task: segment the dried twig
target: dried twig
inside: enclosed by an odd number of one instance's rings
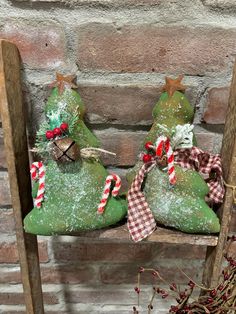
[[[211,314],[235,314],[236,308],[236,258],[231,256],[225,255],[225,259],[227,260],[228,264],[222,272],[222,279],[219,285],[213,289],[210,289],[198,284],[191,279],[184,271],[180,270],[189,280],[188,287],[183,291],[180,290],[175,283],[170,284],[168,292],[158,286],[154,286],[151,298],[148,305],[148,314],[151,314],[153,309],[153,302],[156,295],[160,295],[164,299],[173,294],[177,304],[171,306],[168,313],[177,314],[202,314],[206,313]],[[139,296],[141,292],[140,282],[142,273],[147,272],[151,273],[155,277],[162,282],[166,284],[166,280],[161,276],[158,270],[150,268],[146,268],[140,267],[138,274],[138,284],[135,290],[138,295],[138,306],[139,304]],[[196,287],[197,287],[205,291],[205,295],[200,296],[197,300],[192,301],[192,293]],[[229,238],[228,250],[232,242],[236,241],[236,235]],[[139,313],[134,306],[133,313],[135,314]],[[155,308],[155,313],[159,313],[156,310]]]

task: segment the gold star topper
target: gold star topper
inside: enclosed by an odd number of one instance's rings
[[[56,73],[56,80],[49,85],[51,88],[56,87],[58,87],[59,94],[61,95],[65,89],[66,88],[72,89],[73,88],[77,88],[77,85],[72,82],[75,80],[76,76],[74,75],[63,76],[62,74],[58,73]]]
[[[167,77],[165,78],[166,84],[162,87],[162,91],[166,91],[170,97],[173,96],[174,92],[177,91],[185,91],[186,87],[187,86],[182,85],[181,80],[182,82],[183,76],[184,75],[178,75],[180,76],[176,79],[174,79]]]

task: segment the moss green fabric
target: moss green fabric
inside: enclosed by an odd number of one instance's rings
[[[150,207],[156,220],[163,225],[175,228],[182,231],[192,233],[215,233],[219,232],[219,221],[215,214],[207,205],[204,200],[205,195],[208,193],[208,187],[199,174],[195,171],[190,170],[184,171],[181,167],[176,166],[177,185],[173,188],[169,188],[168,176],[162,171],[157,168],[150,172],[146,181],[144,191]]]
[[[60,112],[65,111],[73,115],[77,114],[78,118],[75,126],[70,137],[78,143],[80,148],[89,147],[99,147],[99,142],[93,133],[88,129],[83,120],[85,112],[85,107],[80,96],[76,91],[69,89],[65,89],[62,95],[59,94],[58,88],[54,88],[50,97],[49,97],[45,107],[45,111],[46,117],[50,113]],[[63,122],[61,118],[56,116],[56,118],[50,120],[50,125],[52,129],[59,126]]]
[[[193,108],[184,94],[178,91],[176,91],[172,97],[168,96],[167,92],[162,93],[159,100],[155,106],[152,113],[154,120],[153,124],[150,131],[145,139],[145,143],[148,141],[155,142],[159,134],[165,135],[169,137],[171,136],[173,131],[177,125],[182,125],[193,122],[194,112]],[[196,145],[196,140],[194,136],[194,145]]]
[[[97,209],[102,193],[107,172],[100,162],[92,161],[86,161],[70,163],[64,165],[51,161],[47,164],[46,171],[46,190],[45,199],[41,208],[35,208],[28,214],[24,220],[25,231],[30,233],[43,235],[64,234],[81,231],[99,229],[114,224],[124,217],[127,207],[126,203],[113,197],[110,197],[103,215],[97,214]]]
[[[146,176],[143,188],[146,199],[154,215],[157,222],[166,226],[175,228],[188,233],[217,233],[220,229],[219,219],[211,208],[205,203],[205,197],[208,193],[208,186],[202,178],[196,171],[183,169],[179,166],[175,166],[176,172],[177,182],[174,187],[170,187],[168,176],[166,170],[162,170],[157,167],[150,171]],[[171,136],[176,126],[192,122],[194,114],[193,108],[188,101],[185,95],[177,91],[170,98],[166,92],[163,92],[153,111],[154,123],[144,142],[150,141],[154,143],[160,135]],[[127,176],[128,181],[131,183],[135,175],[143,163],[139,161],[131,172]]]
[[[100,215],[96,212],[100,201],[108,172],[103,166],[100,161],[79,159],[78,161],[69,163],[64,163],[48,160],[46,164],[45,191],[45,198],[40,209],[35,207],[24,219],[24,227],[26,232],[41,235],[66,234],[83,231],[99,229],[116,223],[122,219],[127,213],[127,206],[126,202],[118,197],[115,198],[110,195],[104,214]],[[94,135],[86,126],[83,121],[84,111],[84,106],[79,95],[74,90],[66,89],[60,96],[57,88],[54,88],[45,108],[45,113],[51,118],[49,122],[52,128],[60,126],[61,120],[57,113],[58,107],[73,114],[78,110],[77,120],[70,137],[77,143],[80,148],[91,147],[99,147],[99,142]],[[33,188],[33,195],[35,196],[38,184],[36,183]]]

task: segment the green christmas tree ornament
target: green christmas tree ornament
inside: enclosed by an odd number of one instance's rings
[[[196,142],[192,131],[193,127],[191,124],[195,112],[184,94],[185,86],[181,84],[182,76],[176,79],[166,78],[166,82],[159,100],[153,110],[153,116],[154,122],[144,142],[143,148],[146,149],[146,153],[141,154],[141,160],[137,162],[133,170],[129,172],[127,178],[130,184],[130,188],[128,194],[128,227],[132,237],[135,241],[139,241],[144,238],[154,230],[156,224],[153,220],[162,225],[189,233],[217,233],[220,229],[219,219],[215,213],[206,203],[205,198],[209,192],[208,186],[200,174],[186,160],[187,166],[184,162],[176,164],[176,158],[179,160],[183,154],[192,154],[199,149],[195,148]],[[138,232],[134,226],[139,223],[141,225]],[[141,211],[137,211],[138,205]]]
[[[99,152],[104,151],[99,148],[99,142],[95,136],[86,126],[83,120],[85,107],[78,93],[71,88],[77,88],[73,81],[74,77],[57,74],[57,79],[52,85],[53,89],[45,107],[46,120],[41,126],[37,134],[36,151],[43,159],[43,161],[33,163],[31,169],[31,176],[34,181],[33,188],[34,207],[24,220],[24,227],[26,232],[41,235],[67,234],[98,229],[115,224],[125,216],[127,211],[127,203],[119,197],[120,179],[116,174],[110,175],[99,160]]]

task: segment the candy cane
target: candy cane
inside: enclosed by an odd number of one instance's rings
[[[115,174],[110,174],[112,175],[108,175],[106,179],[104,188],[101,200],[97,211],[99,214],[103,214],[106,205],[110,194],[111,189],[111,185],[112,181],[115,181],[115,185],[112,191],[112,196],[117,196],[119,192],[121,185],[121,180],[119,176]]]
[[[31,171],[30,169],[32,181],[33,179],[34,181],[38,180],[39,181],[39,185],[36,198],[34,200],[34,206],[38,208],[40,208],[44,197],[45,187],[45,168],[42,162],[34,162],[31,166]]]
[[[156,144],[156,155],[159,157],[161,157],[163,152],[163,149],[164,147],[167,155],[168,169],[169,180],[170,184],[174,185],[176,182],[176,178],[174,164],[174,156],[173,151],[170,144],[170,140],[166,137],[165,136],[161,136],[157,139]]]

